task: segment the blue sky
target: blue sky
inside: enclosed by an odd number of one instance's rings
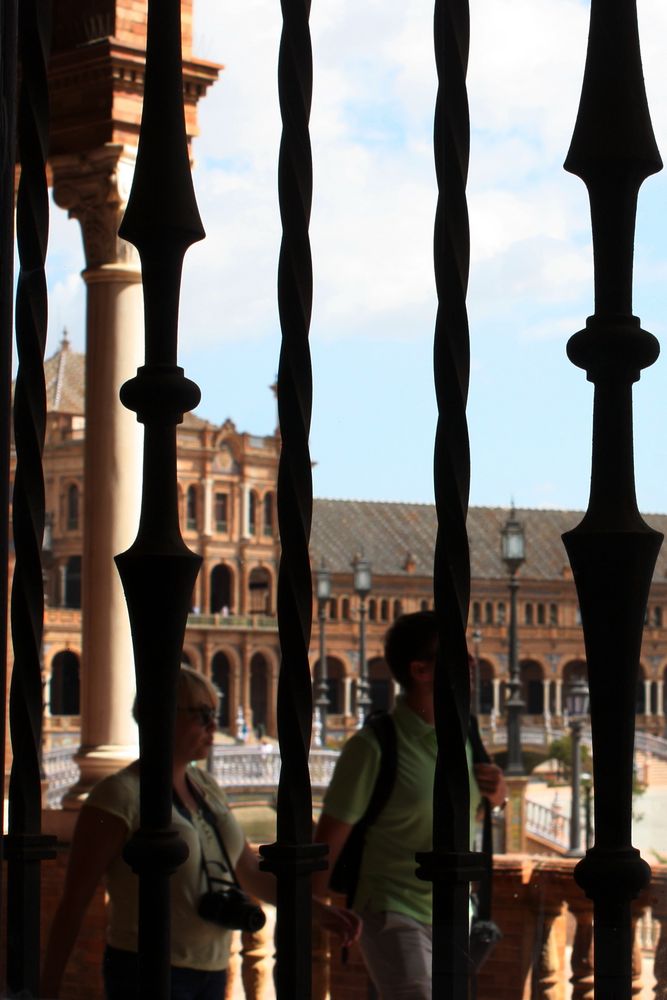
[[[436,82],[432,46],[432,0],[331,0],[313,4],[311,23],[315,64],[312,127],[314,193],[311,232],[315,279],[311,344],[315,390],[311,444],[316,496],[431,502],[435,402],[432,384],[432,341],[436,308],[431,247],[436,194],[431,139]],[[472,457],[471,503],[584,508],[588,500],[592,388],[566,358],[564,345],[592,311],[592,261],[587,196],[582,182],[562,171],[578,106],[588,27],[588,4],[577,0],[475,0],[472,13],[469,88],[473,132],[470,170],[471,270],[468,302],[471,333],[470,429]],[[195,0],[195,53],[226,65],[220,79],[200,105],[201,136],[194,143],[196,192],[208,238],[187,254],[182,298],[180,363],[203,390],[199,414],[218,423],[231,416],[241,430],[270,434],[276,422],[275,400],[268,388],[275,376],[280,345],[275,286],[280,235],[276,183],[280,127],[276,81],[281,9],[273,0]],[[646,182],[640,194],[635,263],[635,312],[662,341],[667,327],[667,180],[662,173]],[[660,358],[635,387],[637,486],[642,510],[667,512],[665,360]],[[83,349],[84,292],[79,273],[83,265],[78,227],[55,208],[48,267],[52,292],[49,351],[55,350],[63,326],[67,326],[77,349]],[[667,8],[661,0],[638,0],[647,92],[659,148],[667,157]]]

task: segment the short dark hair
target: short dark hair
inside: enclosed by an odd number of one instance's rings
[[[415,660],[427,660],[434,656],[436,651],[438,635],[435,613],[431,611],[421,611],[415,613],[400,615],[386,633],[384,650],[385,660],[395,680],[407,691],[411,686],[412,680],[410,665]]]

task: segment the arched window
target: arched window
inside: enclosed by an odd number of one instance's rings
[[[344,709],[343,696],[343,688],[344,668],[342,662],[336,658],[327,656],[327,683],[328,711],[329,715],[335,715],[342,714]],[[319,664],[316,671],[316,676],[318,676]]]
[[[504,625],[506,621],[506,606],[504,602],[499,602],[497,606],[497,624]]]
[[[248,531],[249,535],[254,536],[257,534],[257,495],[254,491],[250,491],[248,498]]]
[[[640,666],[640,675],[637,681],[635,710],[636,714],[642,715],[647,714],[646,695],[643,672]]]
[[[228,729],[230,725],[230,676],[231,672],[228,658],[224,652],[218,652],[213,656],[212,663],[212,681],[219,692],[218,728],[222,729]]]
[[[386,623],[389,619],[389,601],[384,598],[381,602],[381,620]]]
[[[341,618],[344,620],[350,620],[350,601],[347,597],[341,599]]]
[[[393,678],[383,657],[378,657],[370,660],[368,664],[368,670],[370,687],[371,711],[380,710],[388,711],[392,709],[394,704],[394,687]]]
[[[368,605],[368,616],[370,621],[377,621],[377,602],[374,598],[370,598]]]
[[[197,487],[194,485],[190,485],[187,490],[186,497],[186,526],[187,530],[196,530],[197,526]]]
[[[542,715],[544,711],[544,695],[543,674],[540,664],[532,660],[521,661],[520,667],[521,687],[521,693],[524,704],[524,712],[530,715]]]
[[[67,716],[78,715],[80,710],[79,687],[79,660],[77,654],[67,650],[57,653],[52,662],[52,669],[49,687],[49,704],[51,715],[63,715]]]
[[[481,659],[479,663],[480,693],[480,714],[485,715],[490,715],[494,705],[493,692],[493,669],[491,665],[488,661]]]
[[[331,598],[329,602],[329,618],[334,621],[338,620],[338,602],[337,598]]]
[[[558,626],[558,605],[555,603],[551,603],[549,606],[549,624],[553,626]]]
[[[494,622],[494,617],[493,604],[490,602],[485,602],[485,623],[488,625],[492,625]]]
[[[482,624],[482,610],[480,602],[476,601],[477,602],[473,602],[473,606],[472,608],[473,614],[472,616],[474,625],[478,625]]]
[[[653,621],[654,627],[658,628],[662,628],[663,620],[662,607],[656,606],[653,610]]]
[[[533,611],[534,611],[532,603],[526,603],[525,608],[525,624],[528,626],[532,626],[534,622],[534,616]]]
[[[68,487],[67,494],[67,530],[76,530],[79,528],[80,506],[79,501],[80,497],[78,485],[72,484]]]
[[[81,608],[81,556],[73,556],[68,559],[65,569],[64,591],[64,606],[67,608]]]
[[[233,598],[232,573],[229,567],[223,564],[219,564],[212,569],[210,579],[210,614],[216,614],[220,613],[227,614],[233,611]]]
[[[249,613],[254,614],[271,614],[271,580],[270,575],[267,569],[263,567],[256,567],[251,572],[249,578]]]
[[[255,731],[266,732],[268,716],[267,710],[268,706],[268,684],[269,676],[268,665],[264,656],[257,652],[252,658],[250,665],[250,703]]]
[[[399,600],[395,600],[393,603],[393,619],[395,620],[402,615],[402,602]]]
[[[221,492],[216,492],[214,500],[214,513],[215,527],[217,532],[226,533],[229,529],[229,498],[227,493]]]
[[[272,536],[274,529],[274,502],[272,493],[268,493],[264,496],[263,505],[263,534],[266,536]]]
[[[543,603],[538,603],[537,608],[537,625],[545,625],[545,607]]]

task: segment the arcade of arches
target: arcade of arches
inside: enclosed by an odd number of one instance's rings
[[[233,737],[276,736],[275,704],[280,657],[276,612],[279,547],[276,512],[276,482],[280,443],[278,433],[260,436],[238,431],[231,419],[218,426],[187,413],[177,432],[180,523],[186,545],[202,556],[202,567],[193,592],[183,654],[184,660],[211,677],[221,693],[219,726]],[[383,658],[383,639],[389,625],[401,613],[432,608],[432,565],[436,511],[428,505],[315,499],[311,540],[312,574],[324,562],[330,573],[331,597],[324,608],[329,739],[341,738],[355,726],[360,639],[360,602],[353,585],[353,560],[362,549],[372,568],[372,587],[365,604],[365,643],[372,707],[390,708],[397,694]],[[85,357],[73,351],[65,337],[58,350],[46,363],[47,380],[62,382],[51,398],[44,454],[48,530],[44,538],[45,632],[46,736],[78,727],[78,670],[87,671],[81,633],[82,583],[86,570],[83,539],[86,499],[83,474]],[[528,557],[518,576],[518,643],[524,713],[533,725],[556,726],[563,720],[567,683],[585,671],[584,646],[575,590],[559,536],[577,523],[577,512],[528,510],[517,512],[526,532]],[[470,649],[478,654],[480,714],[485,725],[502,723],[507,671],[509,593],[498,540],[508,510],[470,507],[468,519],[473,583],[468,635]],[[636,705],[639,726],[659,734],[665,730],[667,654],[667,553],[660,553],[647,611]],[[314,597],[310,660],[314,681],[319,682],[320,635],[319,608]],[[667,531],[667,516],[649,518],[658,530]],[[133,688],[130,662],[127,686]]]

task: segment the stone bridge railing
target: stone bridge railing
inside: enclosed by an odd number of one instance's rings
[[[593,1000],[593,907],[573,881],[572,872],[577,860],[517,856],[496,857],[494,880],[494,917],[504,935],[478,976],[478,1000],[570,1000]],[[655,866],[651,888],[637,901],[634,912],[635,929],[632,996],[644,1000],[667,1000],[667,867]],[[368,982],[358,949],[352,948],[345,964],[341,963],[339,952],[323,937],[315,939],[313,1000],[346,1000],[368,996]],[[237,941],[232,958],[230,996],[256,1000],[274,1000],[272,977],[273,947],[270,929],[264,936]],[[240,976],[247,985],[243,993]]]

